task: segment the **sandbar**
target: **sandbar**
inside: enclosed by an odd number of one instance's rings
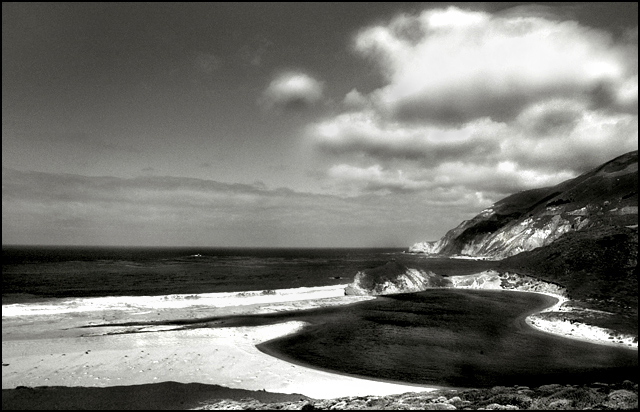
[[[545,312],[551,312],[568,313],[575,312],[578,310],[568,305],[569,300],[563,296],[549,293],[539,292],[529,292],[532,293],[539,293],[559,299],[557,303],[537,313],[528,316],[525,320],[528,325],[537,330],[571,339],[578,340],[595,344],[617,347],[623,347],[638,351],[638,343],[637,336],[618,334],[611,330],[604,328],[579,322],[573,322],[560,316],[556,316],[549,318],[542,316]]]

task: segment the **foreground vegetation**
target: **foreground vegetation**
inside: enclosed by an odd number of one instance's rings
[[[505,387],[499,386],[489,389],[439,390],[431,392],[407,393],[400,395],[347,397],[328,400],[303,400],[292,402],[266,403],[251,399],[244,399],[239,401],[221,400],[205,404],[199,409],[268,409],[272,410],[319,409],[345,410],[350,409],[389,410],[454,410],[458,409],[469,410],[516,410],[520,409],[539,410],[582,410],[586,409],[605,410],[630,410],[638,408],[638,384],[633,382],[626,381],[616,384],[594,383],[590,385],[564,385],[552,384],[531,388],[524,386]]]

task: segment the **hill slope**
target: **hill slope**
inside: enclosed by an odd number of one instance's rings
[[[637,225],[638,217],[638,151],[633,151],[616,158],[584,174],[551,187],[530,190],[516,193],[501,200],[471,219],[463,222],[436,242],[423,242],[411,246],[410,252],[444,255],[466,255],[500,259],[550,244],[566,233],[588,229]]]
[[[362,294],[396,293],[411,283],[410,293],[417,288],[442,287],[462,275],[493,273],[484,277],[494,282],[504,282],[513,274],[537,279],[528,283],[555,285],[562,288],[573,309],[573,320],[637,336],[638,322],[637,260],[638,254],[638,152],[634,151],[618,157],[582,175],[554,186],[516,193],[503,199],[470,220],[463,222],[438,241],[414,245],[410,250],[417,253],[405,255],[392,264],[358,273],[347,293]],[[492,258],[497,261],[480,261],[452,259],[446,257],[460,254]]]

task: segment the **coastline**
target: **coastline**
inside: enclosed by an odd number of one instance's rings
[[[543,292],[529,292],[532,293],[539,293],[556,298],[559,301],[554,305],[539,312],[530,315],[525,318],[525,322],[531,327],[537,330],[566,338],[602,345],[625,348],[638,351],[638,346],[637,337],[629,336],[616,336],[614,332],[607,329],[579,322],[575,322],[565,319],[551,319],[544,316],[545,313],[558,312],[570,313],[576,310],[569,306],[563,306],[569,301],[566,297]]]
[[[503,290],[543,294],[558,300],[555,304],[542,310],[528,315],[525,319],[526,324],[532,328],[539,331],[570,339],[601,345],[624,348],[638,351],[637,336],[623,336],[604,328],[566,319],[560,315],[552,316],[550,314],[568,314],[580,311],[568,305],[569,300],[556,285],[551,284],[526,276],[507,273],[504,277],[492,270],[471,275],[457,276],[450,276],[455,288],[490,290]],[[504,287],[502,281],[506,280],[511,287]],[[561,293],[550,292],[550,290],[557,291]]]
[[[122,325],[127,322],[158,321],[173,319],[196,319],[217,316],[269,313],[348,304],[376,298],[372,296],[345,296],[341,285],[326,287],[282,290],[264,292],[237,292],[197,298],[176,295],[169,299],[162,299],[166,306],[153,310],[143,298],[135,305],[126,299],[109,310],[84,310],[91,302],[86,300],[84,305],[70,305],[64,301],[58,312],[48,303],[29,311],[26,306],[14,307],[6,313],[3,305],[3,389],[25,386],[104,387],[139,385],[164,382],[195,383],[224,386],[228,388],[288,394],[300,394],[317,399],[329,399],[347,396],[386,395],[437,390],[443,387],[407,384],[362,378],[304,366],[262,351],[255,345],[294,333],[306,325],[302,321],[291,321],[272,325],[237,327],[170,330],[176,328],[167,325],[138,327]],[[476,289],[498,289],[543,294],[556,299],[556,303],[526,316],[525,323],[534,329],[568,338],[609,345],[615,344],[596,334],[581,336],[539,321],[540,313],[565,310],[566,297],[552,293],[494,287],[495,282]],[[79,326],[94,325],[90,330]]]
[[[188,329],[174,330],[170,327],[95,326],[107,323],[120,324],[133,321],[199,318],[230,315],[268,313],[348,304],[374,298],[345,296],[342,288],[332,287],[305,288],[300,294],[290,290],[280,290],[264,295],[258,292],[226,294],[212,307],[210,301],[197,299],[176,299],[182,303],[150,312],[139,306],[134,308],[119,305],[114,310],[74,311],[66,303],[57,314],[49,302],[44,315],[42,310],[28,311],[24,305],[21,312],[6,317],[3,306],[3,354],[2,387],[7,389],[25,386],[105,387],[139,385],[162,382],[195,383],[224,386],[229,388],[290,394],[299,394],[318,399],[366,395],[372,393],[386,395],[438,389],[430,386],[395,383],[342,375],[294,364],[257,350],[257,344],[296,332],[306,324],[300,320],[264,326]],[[94,324],[90,331],[78,327]]]

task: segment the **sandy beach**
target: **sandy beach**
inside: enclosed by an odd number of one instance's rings
[[[155,383],[166,381],[212,384],[235,388],[273,392],[302,394],[314,398],[331,398],[375,393],[382,395],[435,389],[430,387],[391,383],[335,374],[292,364],[261,352],[254,345],[294,332],[304,326],[303,322],[295,321],[266,326],[210,329],[173,330],[169,327],[112,327],[78,328],[90,324],[218,316],[234,314],[250,314],[354,303],[371,298],[343,296],[343,286],[300,289],[295,295],[286,289],[269,295],[256,292],[219,294],[201,299],[177,299],[154,311],[145,310],[143,301],[136,307],[122,305],[119,309],[86,311],[67,307],[56,308],[46,305],[28,314],[12,304],[3,309],[3,356],[2,389],[24,386],[68,386],[101,387]]]
[[[543,315],[546,313],[567,313],[577,311],[577,309],[567,305],[568,299],[563,296],[547,293],[543,293],[559,300],[556,304],[536,314],[528,316],[525,320],[529,326],[536,329],[544,332],[562,336],[566,338],[578,340],[592,343],[617,347],[624,347],[638,350],[638,344],[637,337],[633,336],[619,335],[610,330],[595,326],[577,322],[572,322],[559,316],[548,318]]]
[[[45,386],[86,387],[101,388],[158,383],[162,382],[197,383],[257,391],[304,395],[318,400],[345,396],[384,395],[434,390],[438,387],[392,383],[331,373],[290,363],[263,353],[256,348],[257,344],[295,332],[304,326],[305,322],[293,321],[264,326],[184,329],[172,326],[96,326],[103,324],[181,319],[194,319],[225,315],[256,314],[348,304],[373,298],[365,296],[343,296],[344,285],[259,292],[249,292],[165,297],[160,300],[156,297],[77,299],[71,303],[3,306],[2,389]],[[598,343],[623,345],[609,340],[609,334],[585,325],[582,330],[573,325],[568,330],[561,322],[543,321],[537,313],[527,318],[527,324],[539,330]],[[563,311],[564,297],[546,293],[559,301],[545,311]]]

